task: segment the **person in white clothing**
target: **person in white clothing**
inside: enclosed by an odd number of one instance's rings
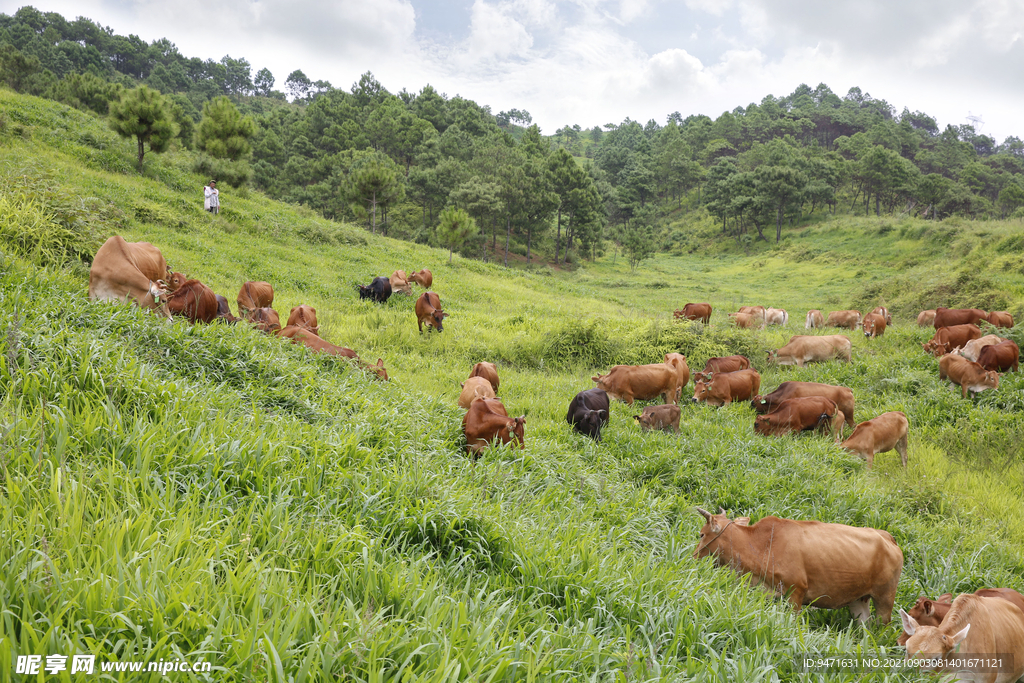
[[[215,214],[219,214],[219,192],[216,186],[216,180],[211,180],[208,186],[204,187],[205,202],[204,207],[205,210]]]

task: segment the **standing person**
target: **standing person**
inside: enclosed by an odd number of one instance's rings
[[[216,186],[216,180],[211,180],[208,185],[204,189],[205,200],[204,209],[214,214],[219,214],[219,192]]]

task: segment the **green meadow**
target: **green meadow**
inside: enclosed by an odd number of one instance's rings
[[[1024,315],[1024,223],[922,220],[907,217],[845,218],[788,227],[781,245],[732,245],[710,225],[694,226],[693,253],[657,256],[632,273],[621,254],[566,272],[542,265],[510,269],[383,237],[244,190],[224,189],[219,217],[202,212],[202,184],[186,151],[148,156],[143,176],[133,170],[133,150],[89,114],[0,90],[0,654],[0,678],[36,680],[14,673],[17,655],[94,654],[98,660],[199,660],[212,663],[213,673],[172,673],[176,681],[680,681],[915,680],[901,672],[800,672],[797,653],[884,653],[898,657],[898,623],[860,625],[847,610],[800,612],[692,554],[702,521],[693,507],[869,526],[890,531],[906,555],[897,604],[909,607],[918,596],[1024,584],[1024,378],[1004,374],[997,389],[967,401],[938,381],[937,361],[920,350],[932,333],[914,323],[920,309],[969,304]],[[570,399],[612,365],[657,362],[677,350],[698,370],[710,356],[743,353],[761,373],[764,392],[791,378],[852,387],[859,421],[898,409],[911,420],[909,466],[904,472],[895,453],[880,454],[873,470],[820,435],[757,438],[746,402],[717,409],[684,401],[680,434],[641,433],[632,417],[643,407],[615,403],[600,446],[571,432],[564,417]],[[282,318],[297,304],[315,306],[325,339],[386,363],[391,382],[377,382],[342,359],[320,357],[245,326],[169,324],[135,308],[89,303],[87,256],[112,233],[157,244],[173,268],[203,281],[232,302],[245,279],[271,281]],[[766,366],[766,353],[801,333],[807,309],[867,308],[885,303],[896,321],[879,340],[852,333],[853,362],[782,368]],[[458,385],[480,359],[498,364],[502,398],[511,415],[527,415],[525,448],[498,447],[473,462],[464,453]],[[354,286],[381,274],[429,267],[447,317],[443,334],[417,332],[413,297],[394,295],[384,306],[359,300]],[[752,331],[730,328],[726,313],[746,303],[787,308],[789,326]],[[674,322],[671,311],[689,301],[708,301],[716,308],[710,326]],[[104,673],[99,680],[164,681],[160,674]],[[67,671],[37,680],[77,680]]]

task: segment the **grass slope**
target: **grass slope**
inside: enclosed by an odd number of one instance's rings
[[[144,178],[132,173],[132,149],[81,112],[0,91],[3,252],[0,268],[0,424],[2,436],[0,671],[13,672],[17,654],[95,653],[102,659],[191,657],[214,663],[212,680],[499,681],[806,680],[793,664],[794,651],[840,652],[893,646],[897,625],[860,627],[846,611],[806,610],[800,615],[691,554],[700,524],[692,506],[875,526],[892,532],[906,556],[898,603],[911,604],[918,594],[1024,584],[1024,457],[1024,380],[1005,375],[999,390],[967,402],[938,383],[936,365],[918,346],[930,335],[909,320],[918,307],[979,299],[1022,313],[1020,225],[878,220],[825,223],[754,255],[660,256],[632,275],[620,258],[570,273],[528,273],[457,258],[451,267],[444,252],[378,237],[248,193],[223,192],[224,212],[216,218],[201,212],[202,179],[190,174],[187,153],[150,157]],[[859,420],[899,408],[911,421],[910,467],[903,472],[894,453],[878,457],[873,471],[819,437],[754,438],[749,406],[684,406],[681,435],[641,434],[631,416],[637,411],[616,403],[602,446],[569,432],[563,411],[596,370],[618,363],[652,362],[679,349],[699,368],[709,356],[740,352],[754,359],[767,390],[789,378],[853,387]],[[157,243],[173,266],[200,278],[231,299],[246,278],[272,281],[279,312],[304,302],[317,307],[327,339],[384,360],[394,381],[378,384],[340,360],[320,358],[244,327],[168,325],[136,310],[88,303],[85,268],[45,266],[59,256],[60,230],[71,230],[83,244],[116,233]],[[799,331],[806,308],[868,307],[881,298],[897,312],[897,325],[876,341],[853,335],[854,362],[801,368],[764,368],[765,353]],[[526,449],[497,448],[472,465],[462,452],[458,384],[481,358],[499,363],[502,399],[514,415],[527,414]],[[449,319],[444,334],[418,335],[411,298],[395,296],[384,306],[358,301],[352,285],[398,268],[430,268]],[[788,307],[791,329],[747,332],[726,327],[725,310],[755,301]],[[671,310],[688,300],[710,300],[717,309],[710,328],[671,323]],[[850,672],[819,676],[828,680],[866,680]]]

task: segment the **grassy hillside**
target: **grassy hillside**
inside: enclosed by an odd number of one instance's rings
[[[200,659],[214,663],[212,680],[497,681],[805,680],[793,666],[793,651],[834,652],[894,647],[898,625],[859,627],[847,611],[791,610],[692,554],[700,523],[693,506],[874,526],[891,532],[907,556],[897,602],[910,605],[919,594],[1024,585],[1024,379],[1004,375],[999,390],[966,402],[939,383],[935,361],[919,350],[929,333],[911,324],[919,306],[976,301],[1024,314],[1020,223],[837,222],[808,229],[771,250],[744,255],[660,256],[632,275],[621,257],[572,273],[508,270],[383,238],[247,193],[223,192],[221,216],[202,213],[201,183],[185,155],[150,156],[144,178],[132,173],[132,149],[83,113],[0,91],[0,247],[0,421],[2,454],[0,671],[13,672],[16,655],[94,653],[101,659]],[[611,364],[652,362],[678,349],[699,369],[709,356],[743,352],[755,361],[767,390],[789,378],[844,384],[856,393],[858,421],[897,408],[911,418],[910,465],[904,473],[894,452],[877,457],[874,471],[820,437],[758,438],[749,406],[684,406],[680,435],[639,433],[628,407],[616,403],[601,446],[572,434],[564,421],[567,402]],[[157,244],[171,263],[232,299],[244,279],[272,281],[279,312],[304,302],[317,307],[327,339],[384,362],[394,380],[379,384],[340,360],[320,358],[244,327],[169,325],[136,310],[87,302],[87,271],[62,244],[91,248],[111,233]],[[799,331],[807,308],[870,307],[880,300],[897,312],[897,325],[878,341],[853,335],[854,361],[799,369],[764,367],[765,352]],[[457,386],[478,359],[498,362],[502,398],[513,415],[527,414],[526,448],[491,450],[474,465],[463,453]],[[395,296],[384,306],[358,301],[353,285],[395,270],[429,267],[448,317],[443,334],[418,335],[412,298]],[[727,328],[724,312],[747,302],[788,307],[789,329],[749,332]],[[671,310],[689,300],[710,301],[717,308],[710,328],[672,323]],[[826,680],[878,680],[847,673]]]

